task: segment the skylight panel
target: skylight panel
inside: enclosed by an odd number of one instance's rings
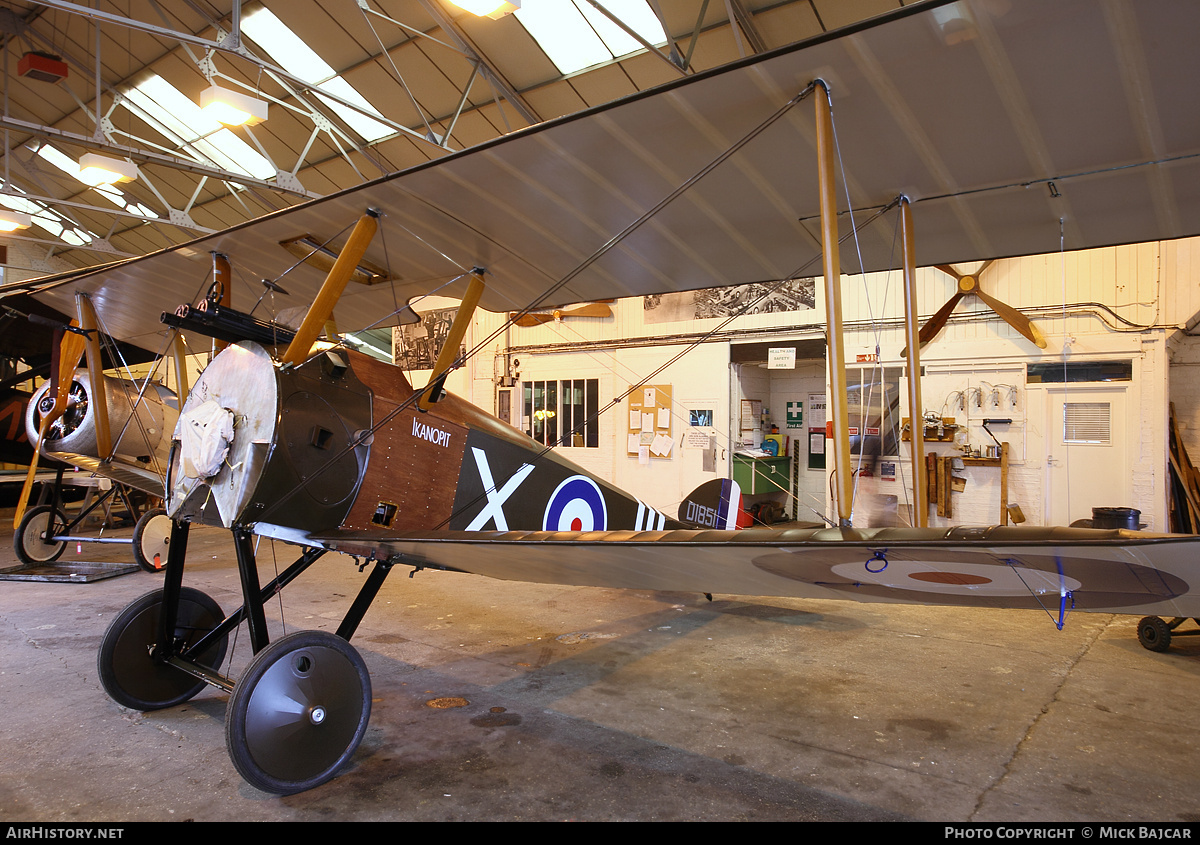
[[[60,215],[38,202],[9,194],[0,194],[0,204],[12,210],[31,215],[31,222],[38,227],[70,244],[82,246],[99,239],[96,235],[74,226],[64,224]],[[16,186],[10,183],[1,185],[7,191],[21,192]]]
[[[643,48],[639,42],[588,3],[577,0],[523,0],[522,5],[514,14],[562,73],[569,74],[628,55]],[[660,23],[645,0],[604,0],[605,7],[650,44],[661,44],[667,39]]]
[[[241,31],[255,41],[279,66],[290,74],[380,117],[382,114],[267,8],[263,7],[241,17]],[[391,128],[354,109],[327,97],[319,97],[323,102],[369,143],[394,133]]]
[[[193,102],[167,81],[156,75],[152,76],[126,93],[126,105],[165,137],[184,147],[197,161],[213,164],[222,169],[262,179],[273,177],[276,171],[271,163],[230,130],[208,116]]]
[[[527,0],[514,14],[526,29],[534,38],[562,73],[569,74],[612,59],[612,54],[573,3],[565,3],[560,0]]]
[[[650,44],[660,44],[666,41],[666,36],[658,19],[644,0],[604,0],[603,6]],[[595,30],[615,59],[643,49],[641,44],[623,29],[589,3],[576,1],[576,6]]]

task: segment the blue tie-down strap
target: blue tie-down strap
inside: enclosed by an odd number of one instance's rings
[[[874,574],[878,574],[884,571],[888,565],[888,561],[886,555],[886,549],[873,550],[873,555],[871,559],[867,560],[864,565],[868,572]],[[872,568],[872,563],[876,561],[881,561],[882,565],[877,568]]]
[[[1021,575],[1020,568],[1026,566],[1022,561],[1012,558],[1003,559],[1003,562],[1011,567],[1016,575],[1026,587],[1034,599],[1047,613],[1055,623],[1057,630],[1061,631],[1064,626],[1066,614],[1075,607],[1075,602],[1073,592],[1066,588],[1066,581],[1063,569],[1061,556],[1055,555],[1055,561],[1060,583],[1058,616],[1056,620],[1050,610],[1044,605],[1036,592],[1029,588],[1028,584]]]

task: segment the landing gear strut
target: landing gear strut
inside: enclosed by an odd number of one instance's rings
[[[1165,652],[1170,646],[1173,637],[1200,635],[1200,629],[1180,631],[1178,627],[1187,621],[1188,617],[1175,617],[1169,622],[1157,616],[1148,616],[1141,619],[1138,623],[1137,629],[1139,641],[1144,648],[1157,652]],[[1196,619],[1197,624],[1200,625],[1200,619]]]
[[[365,733],[371,711],[371,683],[365,663],[349,641],[391,569],[391,561],[377,561],[336,633],[304,630],[269,642],[263,604],[326,553],[324,549],[306,547],[298,559],[267,585],[260,588],[251,534],[246,528],[233,529],[244,604],[227,617],[205,593],[181,585],[189,527],[188,522],[172,521],[167,539],[164,587],[137,599],[113,621],[103,639],[97,663],[104,688],[116,702],[132,709],[151,710],[183,703],[209,684],[230,693],[225,729],[227,748],[235,768],[253,787],[276,794],[290,794],[310,789],[331,780],[355,753]],[[255,656],[237,681],[220,674],[227,637],[246,620]]]

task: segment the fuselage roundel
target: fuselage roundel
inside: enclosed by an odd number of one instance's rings
[[[478,430],[471,430],[468,435],[449,526],[451,530],[484,531],[543,531],[660,530],[679,524],[643,504],[530,441],[537,451],[497,438]]]

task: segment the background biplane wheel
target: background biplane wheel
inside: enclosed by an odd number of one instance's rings
[[[228,751],[236,769],[248,783],[264,792],[290,794],[310,789],[332,779],[356,750],[366,730],[371,708],[371,683],[364,660],[345,639],[324,631],[302,631],[281,638],[259,651],[236,684],[226,711],[226,738]]]
[[[66,541],[54,541],[46,542],[43,538],[57,533],[67,525],[66,516],[54,506],[45,505],[28,510],[24,515],[13,537],[15,553],[20,560],[28,564],[47,563],[57,560],[66,548]]]
[[[153,509],[143,514],[136,524],[133,535],[133,552],[136,563],[144,570],[153,573],[161,571],[166,565],[167,553],[172,527],[172,521],[164,509]],[[155,555],[159,557],[156,565]]]
[[[151,656],[151,650],[158,639],[163,590],[155,590],[140,597],[125,608],[110,624],[103,637],[97,660],[98,673],[103,687],[112,699],[123,706],[144,711],[166,708],[187,701],[206,686],[205,682],[169,665],[156,663]],[[181,590],[175,635],[177,641],[190,646],[224,620],[224,614],[215,600],[198,590],[184,586]],[[209,668],[219,668],[225,657],[227,641],[223,636],[202,654],[190,656],[194,662]]]
[[[1166,621],[1156,616],[1148,616],[1140,620],[1137,628],[1139,641],[1144,648],[1157,652],[1162,652],[1168,650],[1171,640],[1171,629]]]

